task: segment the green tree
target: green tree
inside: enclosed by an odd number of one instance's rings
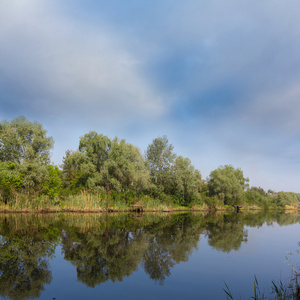
[[[108,137],[101,134],[96,133],[95,131],[91,131],[80,138],[79,148],[79,152],[86,155],[88,158],[89,162],[90,162],[96,167],[96,171],[100,173],[103,169],[104,165],[108,158],[109,153],[111,146],[111,141]]]
[[[128,192],[129,190],[138,191],[142,190],[148,187],[150,179],[148,171],[146,169],[143,156],[138,148],[122,139],[115,138],[112,142],[107,161],[106,160],[105,168],[107,171],[108,178],[111,188],[119,192],[123,191]]]
[[[2,179],[0,185],[1,192],[6,194],[12,196],[16,190],[25,194],[36,194],[42,190],[42,185],[47,179],[49,174],[48,169],[48,165],[50,161],[50,150],[53,145],[53,141],[52,137],[46,137],[47,132],[42,125],[36,122],[31,122],[23,117],[19,117],[10,122],[4,121],[0,123],[0,156]]]
[[[79,149],[77,152],[67,151],[64,160],[63,166],[64,178],[67,185],[73,188],[82,187],[97,191],[103,191],[104,189],[108,192],[112,190],[119,192],[128,192],[129,190],[138,191],[142,190],[148,187],[149,183],[149,174],[146,168],[143,157],[139,149],[131,144],[127,143],[124,139],[120,140],[117,137],[111,140],[107,137],[95,132],[91,132],[80,138]]]
[[[244,190],[248,185],[249,178],[244,178],[243,173],[241,169],[236,169],[230,165],[224,165],[226,166],[221,166],[217,169],[211,172],[208,181],[208,185],[211,196],[217,195],[216,196],[223,200],[224,204],[228,205],[232,205],[237,203],[243,200],[244,196]]]
[[[271,197],[267,196],[267,193],[260,187],[251,187],[250,189],[249,187],[245,193],[245,196],[248,202],[247,203],[260,205],[266,208],[268,207],[272,200]]]
[[[300,199],[300,194],[298,194],[291,192],[284,192],[280,191],[282,192],[278,192],[276,198],[274,199],[277,206],[284,208],[286,204],[287,205],[294,205],[299,203]]]
[[[175,163],[172,168],[174,181],[173,183],[174,187],[173,186],[174,192],[172,193],[179,195],[181,200],[181,205],[185,205],[189,204],[192,200],[200,199],[201,185],[202,187],[201,175],[199,171],[194,168],[191,163],[190,159],[181,157],[183,156],[177,156]]]
[[[23,186],[23,180],[22,175],[18,169],[15,163],[11,162],[0,162],[0,198],[5,200],[4,201],[6,205],[10,199],[14,198],[16,194]]]
[[[62,182],[61,175],[62,171],[56,166],[52,165],[49,165],[48,168],[49,175],[48,179],[45,183],[43,187],[44,193],[48,195],[52,199],[58,196],[61,190],[62,186]]]
[[[150,170],[150,174],[153,182],[161,191],[167,192],[170,188],[170,184],[172,177],[171,168],[176,158],[176,154],[173,151],[173,145],[169,143],[167,137],[163,136],[164,137],[159,137],[154,139],[152,143],[148,147],[146,153],[147,162]]]
[[[96,167],[93,163],[89,161],[89,157],[84,153],[78,152],[80,151],[75,151],[67,150],[64,158],[63,159],[63,179],[65,186],[69,188],[72,192],[82,188],[91,188],[96,189],[102,182],[102,177],[100,173],[96,171]]]
[[[47,132],[40,123],[28,121],[25,117],[19,117],[10,122],[4,121],[0,123],[0,161],[9,161],[20,164],[22,163],[35,161],[41,164],[48,164],[50,161],[50,150],[53,146],[53,141],[52,137],[46,137]]]

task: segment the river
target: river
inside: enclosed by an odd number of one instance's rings
[[[289,283],[292,273],[292,265],[297,269],[298,255],[289,253],[298,251],[300,226],[298,213],[259,212],[251,213],[218,213],[213,214],[201,213],[153,214],[80,214],[72,213],[50,214],[0,214],[0,299],[88,299],[226,299],[226,284],[235,299],[249,299],[253,294],[254,281],[256,276],[261,294],[271,295],[272,280]]]

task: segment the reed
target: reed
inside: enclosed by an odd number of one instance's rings
[[[63,196],[51,198],[46,195],[32,195],[15,193],[12,199],[6,203],[0,199],[0,211],[13,212],[39,212],[43,211],[56,212],[64,211],[81,212],[103,212],[138,211],[151,211],[156,212],[169,211],[192,210],[198,211],[205,210],[209,210],[213,207],[205,202],[192,202],[188,208],[175,203],[170,200],[167,201],[151,197],[147,195],[133,196],[128,198],[126,194],[106,193],[90,193],[86,191],[82,191],[77,194],[70,194]],[[241,208],[245,211],[252,210],[262,210],[262,207],[246,205]],[[215,210],[232,210],[234,208],[218,205],[213,206]]]
[[[253,286],[253,296],[248,299],[261,300],[271,299],[282,300],[300,300],[300,285],[298,279],[300,275],[296,271],[287,283],[283,283],[282,281],[277,282],[273,280],[272,282],[271,291],[269,294],[265,294],[260,291],[259,284],[257,279],[255,275]],[[224,282],[226,288],[223,288],[224,293],[225,292],[227,300],[235,300],[226,282]]]

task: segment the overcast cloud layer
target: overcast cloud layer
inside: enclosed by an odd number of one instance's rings
[[[138,146],[144,151],[153,138],[166,134],[178,155],[189,157],[205,178],[214,169],[220,165],[229,164],[241,168],[250,179],[250,184],[268,189],[300,192],[300,23],[299,18],[300,4],[299,0],[281,1],[185,0],[148,1],[132,0],[97,1],[45,0],[1,0],[0,8],[0,120],[9,120],[23,114],[28,120],[41,122],[55,141],[52,160],[59,165],[67,148],[76,150],[81,135],[93,130],[111,137],[118,136]]]

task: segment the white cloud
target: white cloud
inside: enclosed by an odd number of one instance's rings
[[[167,134],[181,155],[189,156],[205,176],[218,165],[231,163],[237,167],[242,167],[246,175],[255,180],[253,184],[266,188],[272,184],[291,187],[291,181],[296,191],[297,172],[289,165],[299,166],[297,159],[300,115],[299,98],[300,33],[299,10],[299,0],[247,1],[195,0],[152,1],[142,4],[138,1],[94,2],[92,18],[89,4],[82,3],[80,8],[74,8],[74,2],[53,0],[1,0],[0,5],[0,87],[11,96],[1,104],[0,115],[5,113],[5,106],[26,115],[30,119],[45,123],[57,142],[57,149],[75,148],[78,143],[78,137],[91,129],[112,136],[117,135],[129,139],[138,146],[149,143],[158,135]],[[284,176],[273,175],[273,165],[277,166],[278,175],[284,168]],[[0,99],[6,99],[2,92]]]
[[[104,122],[122,122],[130,116],[134,118],[157,117],[164,113],[165,105],[161,93],[155,90],[146,79],[135,58],[126,50],[126,46],[120,42],[117,34],[109,30],[106,24],[94,26],[80,23],[59,13],[59,5],[49,1],[26,0],[18,1],[6,0],[1,2],[0,11],[0,54],[2,58],[1,71],[8,78],[13,78],[15,86],[23,90],[24,95],[23,99],[30,98],[29,104],[31,110],[38,111],[42,114],[59,113],[67,114],[71,112],[75,116],[85,116],[87,122],[100,119]]]

